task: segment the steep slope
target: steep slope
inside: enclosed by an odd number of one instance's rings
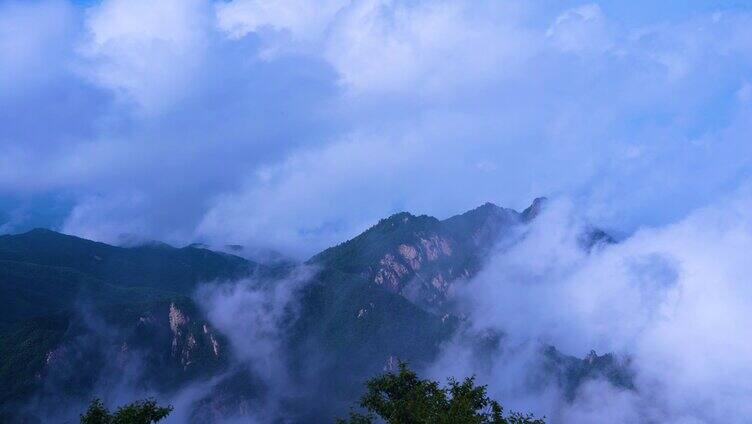
[[[190,414],[195,422],[212,422],[230,416],[250,419],[252,411],[267,407],[273,397],[289,422],[318,422],[344,413],[358,395],[363,381],[405,359],[418,369],[433,362],[445,342],[462,333],[462,321],[441,311],[451,294],[454,283],[477,274],[496,242],[536,218],[545,203],[538,199],[522,213],[488,204],[445,220],[400,213],[383,220],[355,238],[316,255],[309,262],[319,270],[293,294],[291,312],[280,325],[278,357],[287,373],[283,394],[260,374],[253,364],[234,357],[231,341],[211,326],[191,296],[197,283],[255,276],[254,282],[260,289],[275,287],[291,269],[289,263],[272,269],[232,255],[214,252],[197,245],[180,249],[161,244],[129,248],[117,247],[43,230],[0,238],[0,369],[0,422],[13,403],[26,402],[31,395],[65,404],[62,387],[75,387],[80,398],[96,393],[97,384],[113,384],[124,374],[139,388],[165,394],[198,381],[211,381],[209,390],[199,398]],[[544,370],[569,394],[587,379],[606,377],[629,389],[627,366],[607,355],[577,359],[552,349],[545,351]],[[610,240],[604,232],[591,231],[583,237],[583,247]],[[494,339],[496,349],[502,349],[503,334]]]
[[[449,338],[456,328],[457,320],[440,318],[421,309],[404,298],[358,276],[331,269],[324,269],[296,293],[290,319],[281,324],[280,350],[275,351],[275,359],[285,364],[284,370],[270,377],[269,386],[283,386],[285,390],[272,390],[277,399],[265,398],[265,381],[256,375],[250,364],[244,363],[225,378],[196,406],[192,422],[201,423],[231,417],[238,422],[252,421],[254,412],[248,405],[255,405],[260,408],[280,410],[279,422],[333,422],[336,416],[343,416],[359,395],[364,381],[396,365],[398,360],[408,361],[417,367],[430,363],[439,351],[441,343]]]
[[[511,231],[514,226],[533,218],[536,211],[528,209],[523,214],[488,203],[473,210],[442,221],[425,215],[415,216],[407,212],[399,213],[381,221],[353,239],[315,255],[309,262],[348,273],[356,274],[383,287],[392,292],[401,294],[420,306],[435,309],[443,304],[451,292],[453,281],[474,276],[481,268],[488,252],[505,232]],[[537,208],[542,200],[536,200],[533,207]]]
[[[74,394],[82,397],[95,388],[95,382],[129,373],[130,364],[139,363],[138,384],[164,391],[183,386],[201,376],[217,375],[233,359],[225,338],[210,327],[192,300],[179,294],[190,293],[197,282],[255,275],[262,284],[275,284],[275,276],[284,275],[285,269],[270,269],[231,255],[213,252],[196,246],[178,249],[163,244],[124,249],[40,229],[20,235],[0,237],[0,305],[4,311],[0,334],[2,361],[0,368],[0,403],[22,402],[32,394],[67,402],[60,389],[68,384],[78,389]],[[418,308],[407,300],[359,277],[332,269],[322,269],[296,298],[301,313],[288,324],[279,356],[284,358],[298,384],[321,389],[303,391],[290,413],[308,416],[332,414],[338,405],[349,403],[364,378],[372,376],[398,357],[418,364],[428,362],[451,332],[451,324]],[[214,416],[220,411],[236,412],[260,397],[263,386],[249,369],[240,368],[209,393],[195,416]],[[327,402],[316,400],[322,392],[339,394]],[[321,374],[333,377],[321,380]]]
[[[256,275],[272,275],[274,270],[236,256],[195,247],[175,248],[165,244],[156,244],[127,248],[113,246],[41,229],[21,234],[0,236],[0,322],[42,316],[72,308],[78,303],[129,303],[169,298],[178,295],[190,295],[198,283],[219,280],[229,280]]]
[[[54,232],[38,229],[24,234],[0,236],[0,351],[0,404],[7,406],[11,401],[20,402],[50,386],[71,384],[83,395],[108,370],[110,376],[125,372],[129,363],[140,362],[145,371],[139,380],[163,388],[178,387],[202,375],[215,374],[219,369],[217,363],[227,360],[217,352],[227,352],[227,347],[222,336],[214,332],[189,298],[198,283],[240,278],[255,275],[273,276],[276,271],[235,256],[194,247],[179,249],[163,244],[126,248],[112,246]]]
[[[109,304],[133,302],[142,302],[175,296],[175,293],[150,287],[125,287],[111,284],[70,268],[48,266],[31,263],[0,260],[0,312],[0,322],[8,322],[58,313],[67,310],[77,304]]]
[[[382,371],[395,357],[419,365],[430,361],[438,351],[440,343],[451,335],[458,323],[453,319],[443,319],[417,307],[405,299],[355,275],[342,273],[336,270],[326,270],[319,274],[315,282],[305,287],[301,297],[300,318],[292,325],[289,347],[294,356],[302,361],[297,368],[304,371],[315,363],[318,368],[328,370],[325,374],[331,376],[329,380],[318,382],[342,394],[349,394],[353,384]]]
[[[86,403],[92,393],[112,385],[138,386],[159,392],[174,390],[192,381],[216,375],[226,368],[230,357],[226,339],[209,324],[190,299],[178,297],[172,300],[140,303],[109,305],[97,309],[69,312],[0,325],[0,417],[18,421],[42,417],[48,413],[56,413],[43,408],[63,404],[74,405]],[[32,394],[41,400],[38,410],[26,411],[17,407],[27,402]]]

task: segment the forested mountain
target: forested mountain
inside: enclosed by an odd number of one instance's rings
[[[521,229],[537,216],[544,204],[539,198],[523,213],[489,204],[445,220],[402,212],[382,220],[358,236],[313,256],[304,264],[264,265],[233,255],[195,246],[176,248],[158,242],[134,247],[117,247],[41,229],[22,234],[0,236],[0,401],[3,417],[23,422],[45,421],[52,413],[71,420],[94,394],[113,393],[173,397],[191,388],[191,399],[174,412],[192,422],[216,422],[232,416],[255,416],[259,408],[294,422],[326,421],[345,412],[365,380],[405,360],[418,370],[435,360],[443,344],[464,330],[462,314],[448,307],[455,284],[470,284],[500,239],[519,236]],[[546,372],[570,393],[588,378],[604,377],[628,389],[631,384],[627,365],[609,354],[579,359],[562,354],[554,347],[541,346]],[[493,351],[503,345],[503,334],[495,334],[478,341]],[[251,313],[219,318],[232,313],[239,300],[251,299]],[[611,240],[605,233],[595,231],[585,235],[590,243]],[[211,303],[217,293],[228,295],[225,303]],[[243,292],[232,291],[238,281],[244,281]],[[70,404],[70,411],[55,407]]]

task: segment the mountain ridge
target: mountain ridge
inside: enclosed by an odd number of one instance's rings
[[[0,366],[0,420],[12,412],[12,406],[49,384],[49,378],[63,385],[73,377],[83,397],[97,377],[114,371],[138,355],[153,378],[167,383],[161,390],[183,386],[213,375],[219,379],[189,413],[196,422],[218,419],[230,412],[246,410],[248,405],[263,405],[269,393],[261,377],[234,357],[230,340],[212,326],[194,294],[198,284],[251,278],[259,294],[271,289],[294,269],[290,264],[274,268],[198,245],[177,248],[161,243],[121,248],[39,228],[23,234],[0,236],[0,309],[7,313],[0,317],[0,332],[5,360]],[[537,199],[521,213],[489,203],[443,220],[402,212],[384,218],[358,236],[316,254],[306,263],[317,268],[308,282],[291,294],[297,313],[284,320],[280,355],[296,385],[308,389],[297,394],[290,412],[300,421],[314,421],[344,412],[339,408],[350,403],[363,381],[405,359],[419,369],[433,362],[444,343],[463,330],[463,321],[444,309],[455,283],[469,280],[483,265],[498,239],[531,222],[545,207],[544,199]],[[558,385],[571,392],[588,379],[604,377],[625,380],[622,363],[610,356],[578,359],[551,349],[544,351],[544,363]],[[87,323],[94,316],[106,323],[115,336],[102,337]],[[88,299],[88,311],[81,311],[80,298]],[[497,350],[502,348],[503,338],[495,338]],[[80,343],[96,339],[96,348]],[[66,372],[71,369],[83,372],[79,377]],[[88,399],[68,399],[73,403]]]
[[[383,219],[357,236],[314,255],[308,262],[326,267],[333,267],[349,273],[357,274],[411,300],[422,307],[441,310],[453,292],[455,281],[471,279],[480,269],[495,244],[505,232],[509,232],[516,226],[531,222],[544,208],[545,198],[537,198],[522,212],[501,207],[489,202],[471,210],[442,220],[426,215],[417,216],[407,212],[400,212]]]

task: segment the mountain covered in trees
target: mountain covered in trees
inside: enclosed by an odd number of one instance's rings
[[[0,421],[47,422],[50,416],[74,420],[93,396],[120,403],[134,401],[127,396],[181,399],[173,413],[188,423],[220,422],[229,417],[258,417],[259,410],[290,422],[326,422],[345,415],[360,393],[364,382],[407,361],[418,372],[435,360],[443,345],[454,337],[475,337],[488,353],[503,347],[504,334],[464,335],[463,313],[451,302],[457,286],[471,283],[501,239],[520,236],[546,205],[539,199],[521,213],[489,203],[444,220],[402,212],[383,219],[357,237],[325,250],[299,264],[283,261],[260,263],[198,245],[177,248],[159,242],[122,248],[42,229],[0,238]],[[571,394],[587,379],[604,378],[628,390],[632,386],[628,362],[609,354],[578,358],[566,355],[553,346],[539,346],[547,376]],[[218,289],[234,300],[242,296],[261,299],[250,323],[245,315],[217,317],[233,306],[205,302]],[[603,231],[593,230],[583,234],[583,249],[614,241]],[[247,292],[233,293],[231,283],[244,280]]]

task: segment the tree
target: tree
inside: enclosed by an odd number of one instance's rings
[[[389,424],[545,424],[545,420],[513,412],[506,416],[501,405],[488,397],[486,386],[476,386],[474,377],[467,378],[461,383],[453,379],[448,379],[448,388],[443,388],[433,381],[419,379],[416,373],[407,368],[406,364],[400,363],[398,373],[390,373],[371,379],[366,383],[367,391],[360,401],[360,406],[367,411],[366,414],[352,412],[348,420],[338,419],[338,424],[373,424],[377,417]]]
[[[172,406],[168,406],[164,407],[158,406],[154,399],[148,399],[136,401],[120,407],[114,414],[109,412],[100,399],[96,398],[92,400],[86,413],[81,415],[80,420],[80,424],[150,424],[155,423],[163,419],[173,410]]]

